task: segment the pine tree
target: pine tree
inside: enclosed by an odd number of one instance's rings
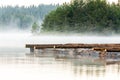
[[[32,33],[38,33],[40,27],[39,26],[35,21],[32,26],[32,31],[31,29]]]

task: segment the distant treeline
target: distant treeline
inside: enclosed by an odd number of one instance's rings
[[[21,29],[24,29],[30,27],[31,23],[32,25],[33,23],[38,21],[39,22],[43,20],[45,15],[47,14],[52,10],[56,9],[57,5],[51,5],[53,4],[49,5],[42,5],[44,4],[37,6],[32,5],[34,6],[24,7],[23,5],[22,7],[14,6],[16,7],[8,6],[0,7],[0,29],[1,27],[3,28],[11,26],[16,26]]]
[[[42,25],[42,30],[45,32],[51,31],[52,32],[69,32],[86,33],[92,33],[96,32],[98,33],[107,34],[120,33],[120,5],[118,4],[109,4],[104,0],[74,0],[73,2],[68,4],[66,3],[65,3],[57,8],[57,9],[50,12],[45,18]]]

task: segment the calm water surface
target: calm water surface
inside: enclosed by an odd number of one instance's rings
[[[29,53],[29,49],[25,49],[25,44],[28,43],[80,43],[120,43],[120,38],[118,37],[87,37],[81,36],[83,37],[75,36],[33,36],[30,34],[24,33],[20,34],[22,33],[13,34],[15,33],[1,33],[0,36],[0,79],[3,80],[120,80],[120,65],[114,64],[116,65],[105,65],[107,66],[99,65],[82,65],[77,61],[73,59],[56,59],[53,57],[33,57],[27,56],[24,54]]]

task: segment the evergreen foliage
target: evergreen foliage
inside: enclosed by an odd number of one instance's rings
[[[53,4],[49,5],[44,5],[42,4],[38,6],[33,6],[35,5],[27,7],[21,6],[23,7],[14,6],[16,7],[8,6],[0,7],[0,29],[1,27],[3,28],[13,26],[17,27],[16,26],[21,29],[26,29],[32,25],[35,21],[39,21],[39,22],[43,20],[45,15],[49,13],[51,10],[56,9],[57,5],[51,5]]]
[[[87,33],[87,32],[91,33],[95,32],[104,34],[115,33],[120,33],[120,5],[116,4],[109,4],[104,0],[89,0],[85,1],[81,0],[74,0],[72,3],[68,4],[64,3],[63,5],[58,7],[57,9],[50,12],[45,18],[42,25],[43,26],[42,29],[44,32],[50,31],[65,32],[72,32],[83,33]]]
[[[37,33],[39,31],[40,27],[35,21],[32,26],[32,33]]]

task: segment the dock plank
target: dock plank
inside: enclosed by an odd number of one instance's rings
[[[88,48],[101,47],[114,47],[112,48],[117,47],[119,47],[120,49],[120,44],[26,44],[26,48],[30,48],[35,46],[39,48],[43,48],[41,47],[46,48],[53,48],[53,46],[55,46],[59,48],[63,48],[61,47],[66,48],[73,48],[71,47],[76,48]]]

